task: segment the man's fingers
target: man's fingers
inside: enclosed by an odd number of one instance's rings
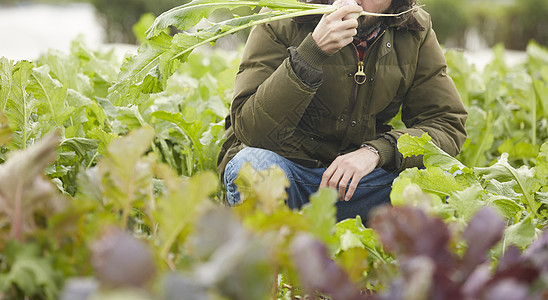
[[[336,168],[332,163],[324,172],[322,176],[322,179],[320,185],[320,189],[321,187],[325,187],[327,186],[329,181],[336,170]]]
[[[341,7],[334,12],[328,15],[328,18],[340,20],[341,20],[346,16],[353,13],[360,13],[364,10],[358,5],[349,5]]]
[[[360,177],[355,174],[352,179],[349,186],[344,199],[346,201],[350,201],[355,191],[356,190],[360,180],[362,179]]]
[[[337,168],[337,170],[335,172],[328,181],[326,185],[332,188],[337,189],[342,178],[344,174],[344,171],[339,168]]]
[[[346,200],[345,197],[345,195],[349,181],[350,181],[351,176],[350,176],[345,173],[343,177],[338,184],[339,198],[339,200]]]
[[[355,19],[346,19],[348,20],[343,20],[341,23],[341,28],[350,29],[355,29],[357,28],[359,24],[357,20]]]

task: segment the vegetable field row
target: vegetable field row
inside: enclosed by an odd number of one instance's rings
[[[322,299],[502,299],[500,294],[513,299],[544,299],[548,294],[548,142],[548,50],[531,42],[526,64],[510,68],[504,62],[502,46],[494,49],[496,59],[481,71],[475,70],[458,51],[446,52],[450,72],[470,113],[467,128],[469,138],[456,160],[438,149],[427,137],[402,137],[397,144],[403,155],[424,155],[425,169],[407,169],[395,180],[391,197],[394,208],[383,208],[375,213],[366,229],[358,218],[335,223],[336,192],[327,189],[319,191],[302,211],[290,211],[283,203],[288,182],[279,168],[260,172],[244,167],[238,181],[246,190],[246,204],[230,209],[220,204],[224,192],[214,171],[240,54],[214,50],[198,51],[171,65],[159,58],[157,70],[138,67],[151,64],[152,54],[168,53],[171,38],[157,30],[158,37],[144,42],[138,55],[119,63],[112,53],[95,52],[76,40],[68,54],[52,50],[33,62],[0,58],[0,299],[85,299],[88,294],[97,299],[195,299],[297,299],[306,295]],[[216,29],[226,33],[228,25]]]

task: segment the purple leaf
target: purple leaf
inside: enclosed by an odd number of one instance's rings
[[[441,219],[428,217],[423,211],[419,209],[401,206],[402,207],[385,207],[377,210],[372,219],[370,225],[380,236],[381,241],[386,249],[399,255],[412,256],[426,256],[431,258],[443,268],[451,268],[455,263],[455,259],[447,249],[447,245],[450,239],[450,234],[446,226]]]
[[[511,245],[506,251],[502,257],[499,260],[497,267],[497,272],[500,272],[504,270],[508,269],[517,264],[519,264],[522,262],[522,258],[521,253],[518,248],[514,247],[516,246]]]
[[[535,241],[529,246],[524,254],[524,258],[529,261],[539,269],[543,273],[548,273],[548,230],[544,230],[543,234]]]
[[[485,286],[492,278],[490,269],[488,264],[482,264],[475,269],[465,281],[462,287],[462,292],[465,297],[469,299],[478,299],[480,296],[482,291]]]
[[[529,292],[528,286],[513,279],[506,279],[496,283],[488,288],[481,298],[487,300],[529,300],[528,294]]]
[[[480,210],[470,221],[468,226],[462,235],[463,239],[468,243],[468,248],[462,260],[461,266],[462,276],[466,278],[476,267],[486,261],[487,257],[486,255],[488,250],[498,242],[502,237],[505,225],[501,218],[492,208],[487,207]]]
[[[328,256],[326,246],[319,241],[308,235],[303,235],[296,236],[293,241],[290,252],[305,291],[310,295],[314,296],[316,293],[320,293],[330,295],[333,299],[344,300],[357,300],[365,298],[351,281],[346,273]]]
[[[140,287],[144,288],[153,278],[155,274],[155,267],[152,255],[148,248],[144,243],[133,236],[118,229],[113,227],[108,229],[101,239],[95,242],[92,247],[92,264],[95,270],[96,276],[102,285],[113,287]]]

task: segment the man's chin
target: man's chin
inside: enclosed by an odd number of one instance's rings
[[[370,34],[373,30],[377,28],[381,21],[382,20],[378,17],[370,16],[360,16],[358,19],[359,24],[357,30],[358,32],[357,37],[360,38],[364,37]]]

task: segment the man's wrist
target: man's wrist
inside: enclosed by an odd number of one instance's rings
[[[365,143],[361,145],[360,148],[369,150],[370,151],[374,153],[377,157],[378,158],[377,165],[378,167],[378,165],[381,161],[380,155],[378,150],[374,147],[368,144]]]

